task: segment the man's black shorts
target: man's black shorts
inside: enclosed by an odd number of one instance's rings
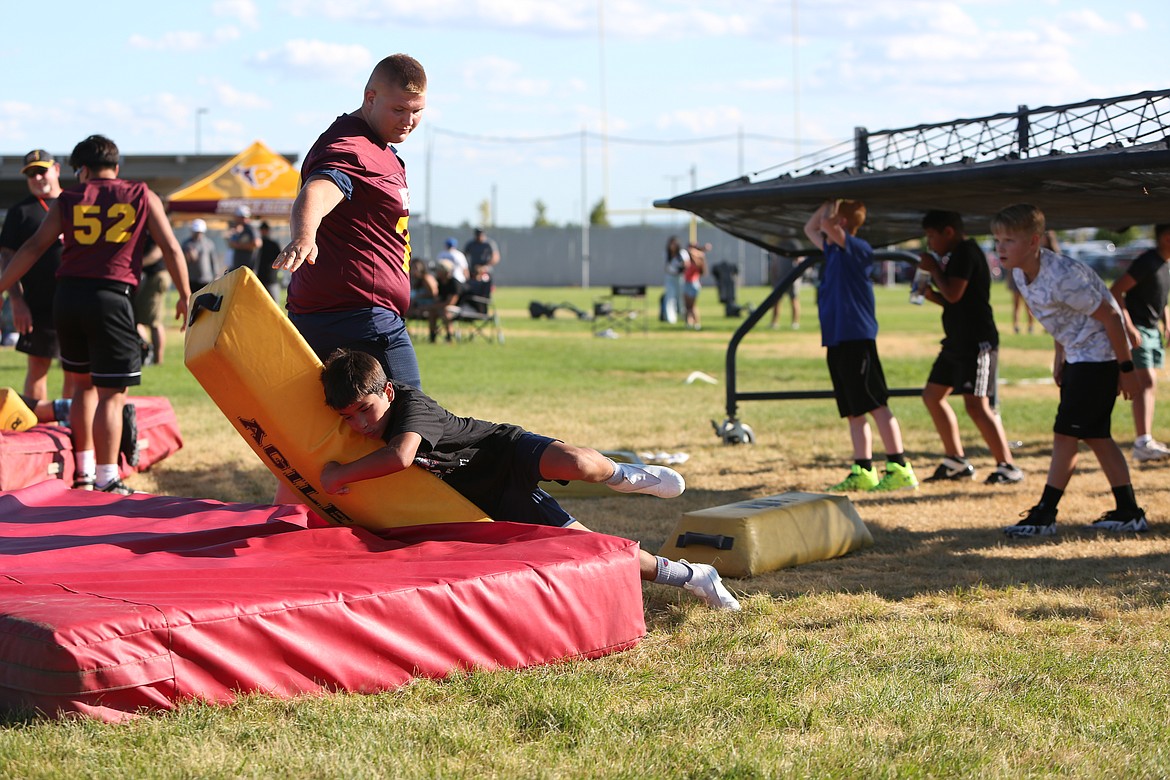
[[[91,375],[94,386],[112,388],[135,386],[141,384],[141,340],[136,327],[132,301],[133,289],[127,284],[103,280],[66,277],[58,280],[54,308],[62,365],[66,371]]]
[[[845,341],[827,349],[827,361],[840,417],[859,417],[887,404],[889,395],[884,373],[879,359],[875,341],[871,340]]]
[[[1060,401],[1054,426],[1054,433],[1082,439],[1111,439],[1111,418],[1118,392],[1119,370],[1117,361],[1083,363],[1064,363],[1061,376]]]

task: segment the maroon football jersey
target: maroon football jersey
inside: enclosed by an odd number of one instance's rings
[[[57,276],[103,279],[125,283],[136,287],[141,274],[141,264],[149,210],[148,189],[144,183],[119,179],[93,179],[63,191],[57,203],[62,218],[64,245]]]
[[[353,186],[352,196],[341,201],[323,220],[315,237],[319,253],[315,265],[303,265],[292,275],[288,295],[288,309],[294,313],[342,311],[374,307],[386,308],[402,316],[409,304],[409,262],[411,253],[408,228],[409,198],[404,165],[393,149],[380,143],[362,118],[343,114],[322,134],[307,154],[301,168],[303,181],[319,170],[333,170],[347,175]]]

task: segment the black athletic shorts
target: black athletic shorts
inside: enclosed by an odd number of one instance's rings
[[[886,382],[874,340],[845,341],[827,349],[827,362],[840,417],[859,417],[887,404],[889,395]]]
[[[1060,401],[1054,426],[1054,433],[1082,439],[1111,439],[1111,417],[1118,393],[1119,369],[1115,360],[1107,362],[1064,363],[1061,376]]]
[[[970,351],[942,350],[935,362],[928,377],[928,382],[951,388],[955,394],[960,394],[994,398],[996,389],[998,348],[984,341],[975,349]]]
[[[95,386],[110,388],[134,386],[141,384],[141,340],[136,327],[132,302],[133,288],[126,284],[104,280],[65,277],[58,280],[54,304],[55,318],[63,368],[70,372],[90,375]]]

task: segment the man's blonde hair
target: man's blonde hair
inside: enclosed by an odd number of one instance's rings
[[[404,91],[413,94],[422,94],[426,92],[427,86],[427,77],[422,65],[415,59],[408,55],[399,53],[386,57],[377,64],[373,70],[365,89],[370,89],[380,84],[398,87]]]
[[[864,223],[867,216],[867,210],[864,202],[853,200],[842,200],[838,205],[837,213],[839,217],[844,218],[845,222],[845,228],[849,234],[855,234]]]
[[[1031,234],[1043,236],[1046,232],[1046,221],[1043,212],[1039,209],[1029,204],[1016,204],[1000,210],[991,219],[990,228],[993,233],[998,231],[1002,232]]]

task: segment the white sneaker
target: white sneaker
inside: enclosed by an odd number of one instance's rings
[[[679,473],[665,466],[623,463],[615,463],[622,478],[619,483],[605,482],[609,487],[617,492],[649,494],[662,498],[673,498],[685,491],[685,482]]]
[[[1152,439],[1143,445],[1139,445],[1135,444],[1133,448],[1133,457],[1135,461],[1141,462],[1158,461],[1170,458],[1170,449],[1163,444]]]
[[[726,588],[722,583],[720,576],[714,567],[708,564],[690,563],[684,560],[679,561],[692,569],[692,577],[683,585],[684,589],[694,594],[712,608],[739,611],[741,607],[738,601]]]

